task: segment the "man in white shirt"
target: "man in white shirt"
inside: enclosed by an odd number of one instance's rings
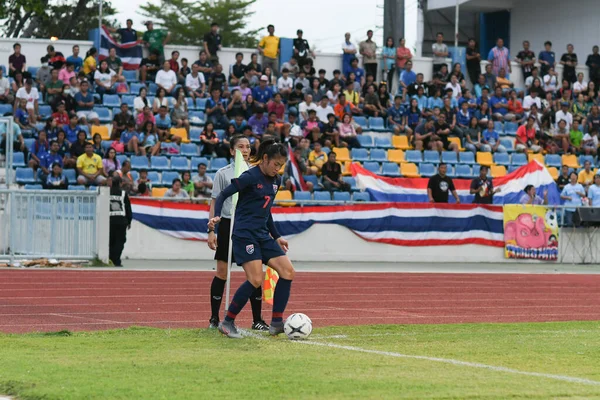
[[[27,103],[26,107],[31,113],[31,109],[35,111],[35,115],[39,115],[38,109],[39,109],[38,105],[39,95],[37,88],[31,86],[33,83],[31,78],[27,78],[25,81],[25,86],[20,88],[16,93],[16,99],[26,99]],[[17,102],[15,102],[15,112],[16,110]]]
[[[307,119],[308,119],[308,110],[317,110],[317,106],[316,104],[312,102],[312,95],[306,93],[305,97],[305,101],[299,104],[299,110],[300,122],[302,122]]]
[[[177,84],[177,77],[174,71],[171,70],[169,62],[165,61],[163,65],[163,69],[157,72],[155,82],[158,86],[166,90],[167,94],[173,94],[174,89]]]
[[[569,106],[569,102],[561,102],[561,110],[557,111],[555,115],[556,125],[556,129],[558,129],[558,124],[561,120],[565,120],[566,124],[565,128],[568,132],[573,122],[573,118],[572,114],[568,111]]]
[[[192,64],[192,72],[186,76],[185,83],[186,88],[189,96],[195,99],[197,97],[204,97],[205,93],[206,84],[204,74],[199,72],[199,66],[196,64]]]
[[[446,64],[446,59],[449,55],[448,51],[448,47],[443,43],[443,34],[439,31],[436,36],[436,43],[432,44],[433,60],[433,72],[434,74],[441,69],[441,66]]]
[[[282,96],[282,97],[286,99],[292,91],[294,84],[293,79],[289,75],[289,70],[286,68],[282,68],[282,75],[278,78],[277,83],[277,87],[278,91]]]
[[[579,93],[587,91],[588,87],[588,82],[583,80],[584,76],[583,73],[578,73],[577,76],[577,80],[573,85],[573,92],[576,97]]]
[[[525,87],[528,91],[533,85],[533,81],[537,78],[538,80],[539,78],[543,88],[543,82],[541,78],[539,76],[539,72],[538,68],[534,66],[531,71],[531,75],[525,79]]]
[[[335,114],[333,107],[329,104],[329,100],[328,97],[324,96],[321,100],[320,104],[318,105],[316,109],[317,117],[320,122],[324,124],[328,122],[328,115],[331,114]]]
[[[526,113],[524,115],[528,116],[532,105],[535,104],[539,110],[540,108],[541,110],[541,99],[537,96],[537,92],[535,91],[524,97],[523,108]]]
[[[460,84],[459,84],[456,76],[452,74],[450,83],[449,81],[445,87],[445,89],[451,89],[452,91],[452,98],[456,99],[461,96],[462,92]]]
[[[3,74],[3,69],[0,68],[0,103],[9,104],[13,104],[14,98],[10,93],[10,82],[9,82],[8,78],[4,77]]]

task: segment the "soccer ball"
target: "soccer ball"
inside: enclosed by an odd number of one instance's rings
[[[296,313],[289,316],[286,320],[284,326],[284,331],[288,338],[292,340],[304,339],[308,338],[312,331],[312,322],[310,318],[304,314],[300,313]]]

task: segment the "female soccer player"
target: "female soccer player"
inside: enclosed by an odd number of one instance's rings
[[[218,231],[216,236],[214,231],[209,230],[208,235],[208,245],[212,250],[216,250],[215,257],[217,261],[216,275],[213,279],[210,290],[211,294],[211,315],[209,328],[217,328],[219,324],[219,316],[222,299],[227,277],[231,215],[232,203],[228,198],[223,205],[221,220],[218,226]],[[214,212],[216,199],[223,189],[229,185],[234,177],[234,163],[232,163],[218,170],[215,176],[211,197],[210,218],[214,217]],[[252,329],[262,331],[268,331],[269,325],[265,323],[261,316],[262,300],[262,289],[259,285],[250,297],[250,301],[253,315],[253,322]],[[233,135],[230,141],[231,154],[234,158],[236,150],[240,150],[247,163],[251,150],[249,139],[242,135]],[[235,257],[231,259],[235,263]]]
[[[209,220],[209,230],[214,230],[215,225],[219,223],[223,204],[227,198],[239,192],[239,198],[235,212],[235,218],[232,238],[233,252],[237,264],[242,266],[248,279],[239,287],[234,296],[224,319],[218,326],[219,331],[231,338],[242,338],[233,320],[245,305],[252,294],[261,284],[263,277],[263,263],[277,271],[280,277],[275,289],[272,320],[269,330],[270,335],[277,335],[283,332],[283,315],[289,298],[291,285],[295,272],[290,260],[286,255],[288,243],[276,230],[271,213],[271,209],[277,190],[281,182],[278,172],[287,160],[287,149],[270,138],[262,142],[253,161],[258,162],[257,166],[245,172],[220,193],[216,201],[214,217]]]

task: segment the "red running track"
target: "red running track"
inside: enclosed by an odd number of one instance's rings
[[[287,312],[304,312],[312,318],[316,326],[362,324],[396,324],[600,320],[600,275],[451,274],[383,273],[298,273],[292,288],[292,294]],[[167,328],[198,328],[206,326],[210,315],[209,289],[213,274],[209,272],[168,272],[63,270],[2,270],[0,274],[0,331],[18,333],[40,331],[113,329],[139,325]],[[251,314],[248,305],[238,317],[239,326],[250,326]],[[232,291],[242,282],[243,275],[237,271],[233,276]],[[265,321],[270,319],[270,305],[264,304]]]

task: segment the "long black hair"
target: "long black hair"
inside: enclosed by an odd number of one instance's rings
[[[261,162],[265,154],[269,160],[277,156],[279,156],[287,158],[288,154],[287,150],[283,144],[276,142],[274,138],[270,138],[263,141],[260,145],[255,155],[251,159],[252,164],[253,163]]]
[[[85,58],[89,57],[90,56],[94,56],[97,52],[97,48],[93,47],[91,47],[86,53]]]

